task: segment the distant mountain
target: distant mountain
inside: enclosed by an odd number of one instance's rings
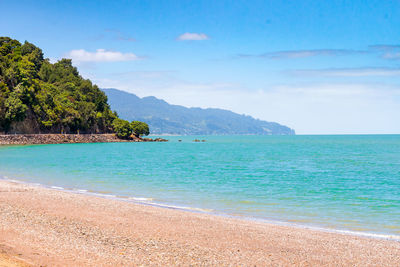
[[[190,135],[218,135],[241,134],[274,135],[294,135],[295,131],[287,127],[274,122],[269,122],[255,119],[250,116],[242,115],[227,110],[210,108],[206,109],[198,108],[187,108],[183,106],[169,104],[163,100],[156,98],[152,96],[141,98],[133,94],[115,89],[102,89],[108,97],[108,102],[113,110],[117,111],[119,117],[126,120],[139,120],[148,123],[152,134],[167,134]]]

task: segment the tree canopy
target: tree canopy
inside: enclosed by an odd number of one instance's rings
[[[144,135],[148,136],[150,132],[148,124],[140,121],[132,121],[131,124],[132,131],[134,135],[138,137]]]
[[[114,120],[113,124],[113,128],[117,136],[118,137],[122,139],[129,139],[131,136],[133,131],[132,130],[131,124],[127,121],[118,118]]]
[[[95,85],[91,81],[80,76],[77,68],[73,66],[70,59],[62,59],[52,65],[49,60],[44,58],[42,50],[34,45],[26,41],[23,45],[19,41],[6,37],[0,37],[0,132],[35,133],[74,133],[78,132],[85,133],[104,133],[113,131],[113,122],[117,117],[116,113],[112,112],[108,104],[106,95]]]
[[[150,132],[148,124],[140,121],[133,121],[130,123],[127,121],[118,118],[114,120],[113,124],[113,128],[116,134],[119,138],[126,139],[130,139],[132,135],[139,137],[143,135],[149,135]]]

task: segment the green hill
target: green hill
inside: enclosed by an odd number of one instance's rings
[[[7,37],[0,37],[0,132],[7,133],[103,133],[113,132],[112,123],[117,116],[111,110],[108,104],[106,95],[95,85],[90,81],[81,77],[76,67],[73,67],[70,59],[63,59],[53,64],[44,58],[42,50],[29,42],[22,44],[18,41]]]
[[[264,135],[294,135],[295,131],[288,127],[274,122],[270,122],[256,119],[250,116],[242,115],[226,110],[210,108],[209,109],[195,108],[189,108],[177,105],[172,105],[160,99],[153,97],[148,97],[140,98],[133,94],[114,89],[102,89],[106,94],[112,109],[117,111],[120,117],[127,120],[138,120],[146,122],[149,126],[153,134],[203,135],[228,135],[241,134]]]

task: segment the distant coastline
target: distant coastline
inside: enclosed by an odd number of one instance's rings
[[[164,100],[151,96],[141,98],[134,94],[116,89],[109,88],[107,89],[100,89],[106,94],[110,107],[115,110],[120,118],[127,120],[137,120],[145,122],[148,124],[152,134],[161,135],[169,134],[174,135],[295,135],[295,130],[279,123],[260,120],[247,115],[240,114],[227,110],[215,108],[190,108],[183,106],[170,104]]]
[[[123,142],[164,142],[169,140],[159,138],[152,139],[150,138],[146,138],[134,137],[131,139],[122,139],[118,138],[115,134],[10,134],[4,135],[0,135],[0,145],[19,145],[42,144],[55,144],[78,143],[100,143]]]

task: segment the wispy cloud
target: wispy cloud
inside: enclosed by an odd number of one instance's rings
[[[94,52],[90,52],[83,49],[78,49],[80,50],[73,50],[69,52],[65,55],[67,58],[71,58],[74,62],[109,62],[128,61],[139,60],[140,58],[136,55],[133,53],[124,53],[116,51],[112,51],[103,49],[98,49]]]
[[[260,54],[239,54],[238,56],[242,58],[249,58],[251,57],[256,58],[279,59],[289,59],[304,58],[320,56],[339,56],[344,55],[365,54],[369,52],[362,50],[340,49],[311,49],[309,50],[291,50],[271,52]]]
[[[383,58],[388,59],[393,59],[395,60],[400,59],[400,51],[398,52],[392,52],[386,53],[383,55],[382,56]]]
[[[400,59],[400,45],[392,44],[377,44],[368,46],[365,50],[343,49],[316,49],[294,50],[287,50],[270,52],[258,54],[238,54],[237,56],[240,58],[253,58],[276,59],[293,59],[314,57],[321,56],[343,56],[347,55],[368,54],[374,54],[379,56],[384,59],[395,60]]]
[[[105,31],[109,33],[113,34],[114,38],[121,41],[127,41],[132,42],[136,41],[136,39],[132,37],[128,36],[124,34],[119,30],[115,29],[106,29]]]
[[[293,70],[286,72],[291,75],[302,76],[306,75],[307,76],[315,76],[338,77],[356,77],[379,76],[400,76],[400,68],[329,68],[327,69],[313,69]]]
[[[184,33],[177,37],[177,40],[180,41],[197,41],[206,40],[210,39],[209,36],[203,33]]]
[[[376,44],[378,45],[373,45],[369,46],[370,49],[385,50],[385,51],[389,50],[400,49],[400,45],[384,44]]]
[[[376,50],[381,53],[381,57],[385,59],[389,59],[393,60],[400,59],[400,45],[384,44],[379,44],[377,45],[371,45],[369,48],[373,50]]]

